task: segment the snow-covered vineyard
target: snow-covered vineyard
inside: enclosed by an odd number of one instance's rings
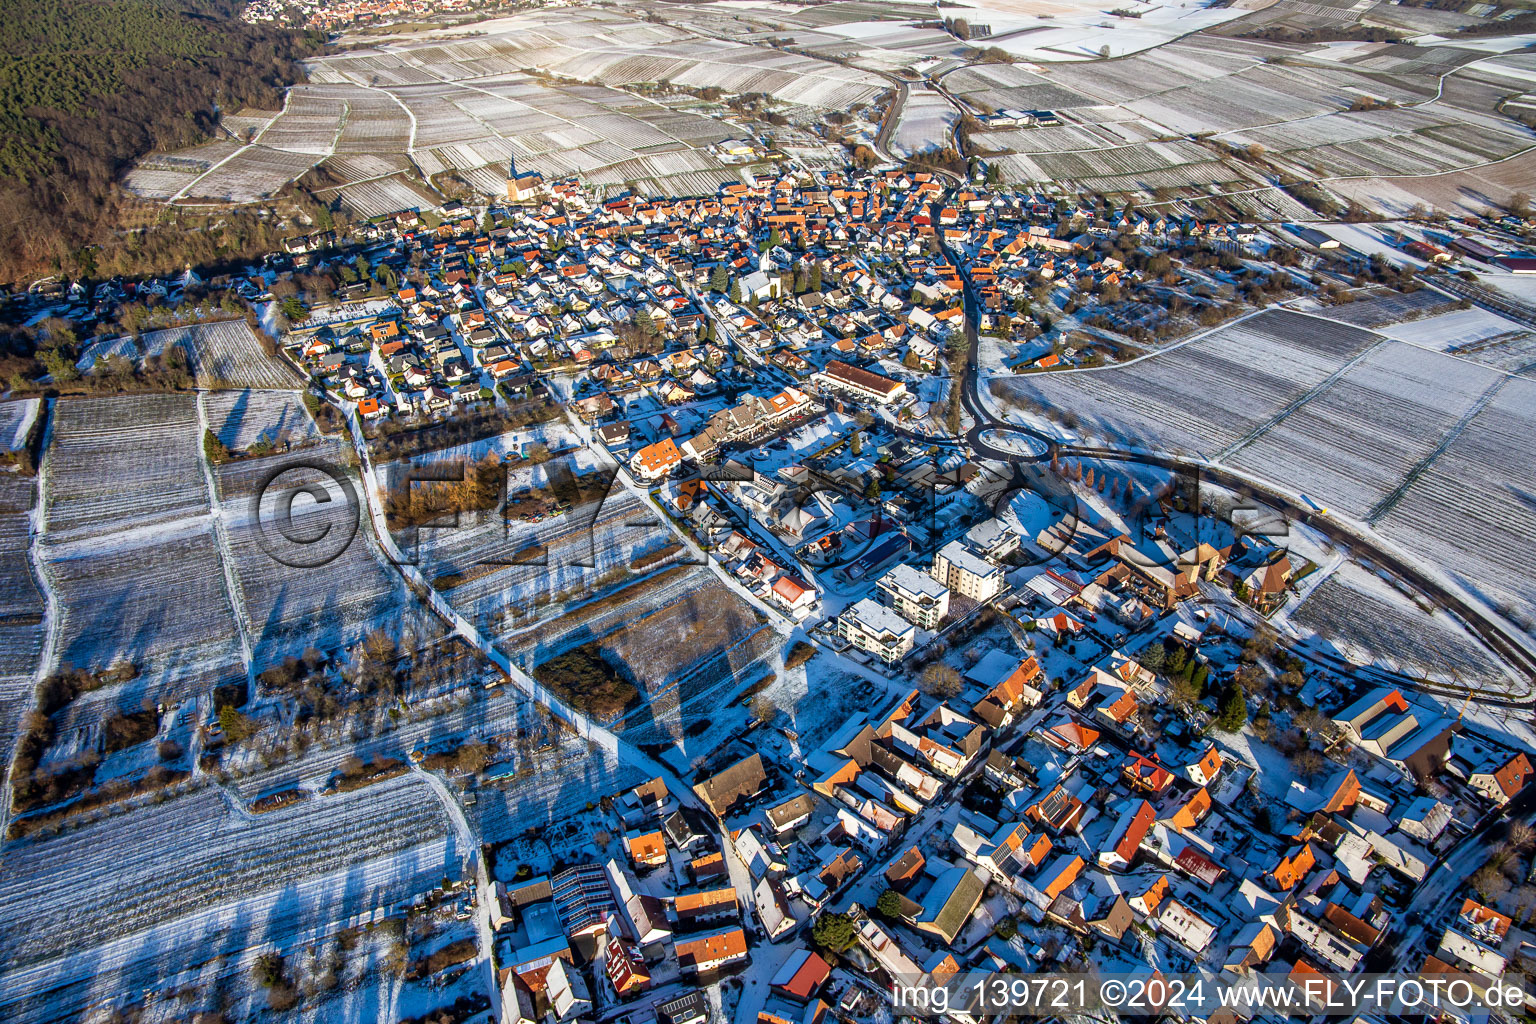
[[[299,18],[331,37],[273,108],[222,111],[214,140],[142,158],[121,183],[176,222],[259,228],[278,250],[146,278],[46,279],[4,297],[17,317],[0,425],[0,1021],[28,1024],[819,1024],[892,1024],[891,980],[922,972],[1235,972],[1527,970],[1536,941],[1536,458],[1536,210],[1531,209],[1536,68],[1523,10],[1319,0],[1150,0],[1110,11],[1090,0],[595,3],[355,13],[356,0],[249,0],[253,26]]]
[[[54,405],[53,437],[47,459],[43,485],[47,498],[44,516],[49,544],[119,532],[140,543],[152,542],[154,526],[177,521],[179,529],[208,512],[208,498],[199,463],[202,439],[195,395],[187,394],[108,397],[94,400],[58,400]]]
[[[44,598],[38,586],[30,559],[31,523],[36,497],[36,481],[30,478],[0,474],[0,677],[9,680],[29,677],[35,669],[43,641]]]
[[[1504,677],[1506,671],[1456,623],[1448,621],[1444,613],[1432,614],[1381,580],[1363,572],[1339,570],[1314,589],[1292,617],[1291,622],[1313,632],[1335,647],[1341,656],[1416,675],[1461,673],[1465,678],[1488,679]]]
[[[211,788],[41,842],[10,845],[0,886],[0,932],[5,955],[0,965],[0,1015],[11,1021],[51,1020],[66,1012],[79,1012],[103,998],[182,977],[195,981],[206,968],[215,977],[241,973],[263,948],[288,948],[376,918],[378,910],[409,900],[445,876],[458,876],[465,856],[428,785],[415,776],[370,786],[366,793],[312,800],[256,817],[232,811],[225,795]]]
[[[188,352],[190,367],[200,388],[219,389],[296,389],[301,385],[298,377],[262,349],[260,340],[243,319],[231,319],[185,327],[173,328],[144,335],[138,342],[145,352],[161,352],[171,344],[179,345]]]
[[[1285,311],[1266,311],[1127,366],[1018,378],[1007,383],[1008,392],[1033,401],[1072,408],[1080,417],[1085,434],[1126,439],[1164,450],[1184,450],[1210,458],[1270,424],[1271,419],[1302,399],[1349,361],[1383,340],[1365,331]]]
[[[386,565],[360,522],[361,483],[345,462],[346,449],[330,443],[302,452],[249,459],[217,468],[223,531],[257,670],[301,653],[307,645],[332,652],[352,645],[377,628],[397,638],[407,631],[423,638],[442,632],[442,627],[407,591],[398,573]],[[294,498],[294,514],[290,522],[280,509],[289,494],[313,486],[330,500],[311,503],[307,495]],[[345,540],[345,546],[296,544],[284,536],[285,529],[303,540],[323,534]],[[333,468],[349,483],[356,501],[350,504],[343,489],[323,469]],[[270,485],[258,495],[257,486]]]
[[[1036,406],[1074,408],[1088,437],[1127,441],[1156,450],[1188,452],[1269,479],[1364,523],[1442,570],[1451,580],[1496,607],[1536,616],[1536,592],[1524,584],[1536,574],[1536,558],[1528,541],[1536,522],[1528,496],[1536,491],[1536,474],[1525,439],[1536,426],[1531,380],[1306,314],[1271,310],[1123,367],[1016,378],[1006,388]]]

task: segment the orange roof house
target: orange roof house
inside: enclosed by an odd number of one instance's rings
[[[679,965],[685,972],[703,972],[745,958],[748,952],[746,938],[742,929],[735,928],[720,933],[676,942],[674,947]]]
[[[1156,820],[1155,810],[1146,800],[1138,800],[1124,811],[1109,836],[1109,845],[1098,853],[1098,861],[1101,867],[1110,867],[1123,870],[1129,867],[1134,859],[1142,841]]]
[[[1497,804],[1504,804],[1523,788],[1533,775],[1532,763],[1524,752],[1518,752],[1492,772],[1483,771],[1473,773],[1469,780],[1470,785]]]
[[[1132,751],[1122,764],[1121,773],[1132,789],[1157,794],[1166,791],[1173,781],[1173,774],[1154,760]]]
[[[1185,775],[1197,785],[1206,786],[1218,776],[1223,764],[1222,759],[1214,744],[1208,744],[1196,760],[1185,768]]]
[[[1298,848],[1294,848],[1281,857],[1279,861],[1269,873],[1279,891],[1288,891],[1300,882],[1315,864],[1315,856],[1310,843],[1303,843]]]
[[[697,893],[684,893],[674,897],[673,908],[679,921],[685,924],[736,916],[739,910],[736,890],[732,885]]]
[[[699,881],[724,875],[727,871],[722,855],[718,850],[700,856],[689,863],[689,869],[694,879]]]
[[[626,843],[630,857],[636,866],[650,867],[663,865],[668,861],[662,832],[658,829],[650,832],[635,832],[626,837]]]
[[[671,438],[664,438],[637,451],[631,459],[631,470],[643,481],[652,481],[660,479],[668,474],[682,462],[682,456],[675,443]]]
[[[1345,812],[1355,806],[1361,793],[1361,786],[1352,768],[1350,768],[1337,779],[1337,783],[1322,808],[1326,813],[1334,814]]]
[[[1208,792],[1204,787],[1199,787],[1175,812],[1170,819],[1170,824],[1178,830],[1193,829],[1209,814],[1212,808],[1212,802]]]
[[[1059,784],[1026,811],[1026,816],[1031,817],[1058,833],[1065,831],[1075,831],[1085,808],[1083,802],[1066,790],[1063,785]]]
[[[800,950],[793,954],[773,977],[770,982],[772,990],[799,1003],[807,1003],[829,978],[831,969],[827,962],[817,954],[808,950]]]
[[[1042,739],[1046,742],[1061,749],[1073,752],[1084,752],[1092,748],[1099,739],[1100,733],[1096,730],[1070,719],[1051,726],[1044,731]]]
[[[1469,898],[1464,900],[1459,913],[1459,922],[1465,930],[1488,945],[1496,946],[1503,942],[1512,924],[1512,918]]]
[[[1170,888],[1167,876],[1159,873],[1143,890],[1136,892],[1127,891],[1127,899],[1133,909],[1145,916],[1152,916],[1167,896]]]
[[[1086,863],[1077,854],[1064,854],[1056,862],[1044,869],[1045,873],[1041,880],[1044,887],[1041,891],[1052,901],[1063,892],[1079,877]]]

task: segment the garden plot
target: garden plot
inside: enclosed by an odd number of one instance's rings
[[[652,701],[687,683],[701,689],[718,680],[708,661],[742,650],[741,666],[746,666],[764,654],[748,641],[760,626],[760,615],[720,581],[711,577],[683,596],[644,615],[633,617],[622,629],[603,637],[603,648],[629,666],[631,674]],[[688,700],[692,694],[685,688],[680,699]],[[705,679],[691,678],[704,668]]]
[[[1359,520],[1390,494],[1501,377],[1486,367],[1393,341],[1373,349],[1340,378],[1223,462],[1306,493]]]
[[[1404,547],[1429,559],[1447,576],[1497,608],[1508,611],[1527,631],[1536,631],[1536,551],[1530,540],[1536,533],[1536,462],[1530,458],[1530,439],[1536,435],[1536,380],[1509,377],[1499,392],[1411,482],[1395,505],[1375,524],[1377,530]]]
[[[766,623],[750,630],[724,646],[703,652],[697,660],[678,669],[674,683],[648,697],[646,704],[614,725],[627,741],[646,749],[654,745],[678,746],[690,763],[717,748],[729,732],[745,724],[721,713],[724,709],[737,703],[744,690],[770,676],[769,662],[776,656],[784,638]],[[736,601],[737,608],[748,610],[744,602]]]
[[[420,776],[410,775],[371,786],[358,794],[310,800],[257,817],[234,813],[223,795],[211,787],[158,805],[150,804],[54,838],[9,845],[0,890],[0,935],[3,939],[3,972],[0,976],[0,1015],[9,1021],[55,1020],[126,992],[163,989],[184,972],[225,957],[227,974],[247,973],[255,952],[272,947],[288,952],[349,926],[359,925],[433,887],[446,875],[459,878],[467,851],[447,828],[440,803]]]
[[[1314,642],[1349,660],[1448,683],[1481,684],[1505,692],[1513,682],[1502,665],[1457,621],[1442,611],[1429,612],[1396,588],[1362,568],[1346,563],[1319,584],[1288,617],[1293,630],[1314,635]]]
[[[371,546],[369,529],[357,504],[349,505],[341,488],[314,466],[331,465],[346,478],[359,502],[362,488],[354,472],[345,466],[346,448],[326,442],[308,451],[247,460],[218,467],[216,471],[225,536],[252,647],[253,663],[260,669],[302,652],[307,645],[330,652],[355,643],[375,629],[382,629],[397,639],[408,632],[419,639],[443,634],[443,627],[408,591],[398,573],[386,565]],[[295,497],[290,535],[307,539],[334,535],[338,541],[291,544],[283,538],[282,496],[292,489],[318,485],[330,500],[322,504],[302,495]],[[255,509],[258,485],[269,478],[273,481],[262,496],[259,521]]]
[[[782,671],[776,680],[763,691],[765,696],[782,714],[776,724],[789,727],[790,737],[775,729],[759,730],[752,738],[766,756],[771,753],[780,763],[798,763],[809,753],[818,749],[854,715],[870,713],[890,699],[887,690],[864,677],[848,671],[848,663],[819,647],[816,655],[803,666]]]
[[[171,705],[196,697],[227,678],[246,675],[218,548],[207,516],[199,515],[179,523],[124,531],[62,544],[48,542],[42,547],[43,571],[57,598],[57,635],[50,670],[68,665],[97,672],[122,662],[136,666],[139,674],[131,681],[83,694],[58,715],[57,732],[64,747],[85,735],[69,736],[70,730],[89,729],[123,709],[137,711],[144,700]]]
[[[1010,394],[1043,407],[1070,410],[1078,417],[1083,434],[1119,439],[1161,450],[1187,450],[1209,457],[1240,439],[1297,400],[1378,339],[1368,332],[1291,312],[1273,310],[1251,316],[1154,355],[1111,368],[1035,375],[1009,380],[1005,385]]]
[[[889,146],[894,155],[905,157],[927,151],[942,149],[952,144],[951,135],[954,125],[959,119],[958,113],[946,98],[932,88],[914,88],[909,90]]]
[[[620,760],[611,749],[560,733],[552,746],[515,756],[513,775],[484,783],[476,790],[474,804],[466,809],[473,828],[484,842],[495,843],[527,835],[534,830],[527,857],[546,855],[555,824],[613,794],[638,785],[653,774],[637,766],[631,759]],[[589,848],[589,833],[583,832],[579,842]]]
[[[297,446],[320,440],[322,436],[297,395],[290,391],[243,390],[214,392],[204,396],[205,410],[209,428],[231,452],[240,452],[259,442],[266,442],[281,447],[285,442]]]
[[[263,349],[261,341],[243,319],[232,319],[154,332],[142,337],[140,343],[146,352],[160,352],[173,343],[187,350],[189,362],[200,388],[269,389],[299,389],[300,383],[296,374]]]
[[[45,510],[46,529],[54,541],[203,516],[208,510],[208,498],[200,467],[202,436],[194,394],[172,394],[57,400],[54,405],[54,429],[44,468],[48,501]]]
[[[484,683],[502,677],[489,661],[470,653],[476,669],[453,691],[424,694],[414,687],[392,716],[385,708],[352,720],[370,734],[355,740],[352,728],[319,728],[301,754],[288,749],[287,759],[269,767],[264,756],[266,743],[278,737],[264,737],[242,749],[225,749],[220,761],[233,777],[225,785],[236,799],[247,805],[262,795],[298,787],[313,793],[345,769],[347,759],[354,756],[366,763],[378,758],[406,759],[412,750],[456,749],[465,742],[494,740],[502,747],[525,726],[540,734],[552,728],[549,713],[509,685],[487,690]]]

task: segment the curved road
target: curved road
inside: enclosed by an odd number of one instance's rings
[[[994,416],[979,396],[979,305],[968,279],[963,293],[968,347],[961,398],[963,406],[972,418],[972,425],[965,433],[966,444],[977,456],[1001,462],[1047,462],[1053,457],[1074,457],[1142,463],[1207,479],[1221,487],[1250,492],[1290,519],[1304,523],[1335,543],[1362,554],[1432,600],[1438,606],[1460,619],[1486,646],[1525,677],[1529,688],[1524,697],[1478,698],[1479,702],[1507,707],[1536,708],[1536,653],[1518,636],[1405,557],[1383,546],[1379,541],[1332,516],[1321,515],[1269,483],[1197,460],[1112,447],[1068,444],[1037,429],[1004,421]],[[1044,443],[1044,453],[1026,456],[988,443],[983,436],[989,430],[1020,433]],[[945,245],[945,254],[957,268],[963,265]]]

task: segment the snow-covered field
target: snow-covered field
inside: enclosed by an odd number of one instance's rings
[[[1240,468],[1368,522],[1398,545],[1429,560],[1451,580],[1531,627],[1536,624],[1536,559],[1527,538],[1536,534],[1536,467],[1523,440],[1536,431],[1536,382],[1314,317],[1270,310],[1176,348],[1112,368],[1016,378],[1008,388],[1043,407],[1065,408],[1080,416],[1082,433],[1166,451],[1187,451]]]
[[[1071,410],[1079,417],[1083,434],[1134,441],[1148,447],[1189,451],[1211,457],[1265,423],[1379,339],[1365,331],[1285,311],[1270,310],[1200,336],[1190,342],[1132,362],[1102,369],[1022,376],[1007,382],[1009,392],[1046,406]]]
[[[320,432],[297,395],[289,391],[238,390],[211,392],[203,397],[209,428],[230,451],[239,452],[261,441],[276,444],[287,442],[297,445],[320,440]]]
[[[46,529],[40,548],[45,580],[58,598],[57,637],[49,670],[66,664],[96,672],[126,661],[139,669],[136,679],[83,695],[58,716],[59,748],[67,750],[79,737],[70,730],[92,726],[121,709],[137,709],[143,700],[172,704],[187,700],[232,675],[244,675],[242,656],[213,526],[200,457],[201,443],[195,395],[147,395],[55,402],[55,428],[43,471]]]
[[[1530,438],[1536,435],[1536,380],[1507,377],[1501,390],[1459,433],[1432,464],[1414,480],[1396,504],[1376,524],[1376,529],[1410,550],[1423,554],[1454,580],[1485,597],[1494,607],[1509,607],[1527,631],[1536,629],[1536,550],[1529,541],[1536,535],[1536,461],[1530,458]]]
[[[194,395],[174,394],[57,400],[54,406],[55,423],[45,471],[48,499],[46,522],[50,535],[93,535],[147,524],[195,517],[208,511],[208,501],[199,466],[202,438]]]
[[[1155,47],[1181,36],[1237,18],[1244,12],[1232,6],[1219,7],[1194,0],[1166,3],[1134,3],[1126,5],[1140,17],[1123,18],[1108,14],[1102,5],[1076,0],[979,0],[969,8],[947,14],[990,26],[993,32],[982,45],[998,46],[1023,61],[1082,61],[1104,56],[1118,57]]]
[[[43,632],[40,622],[44,612],[44,600],[35,578],[30,557],[32,511],[36,496],[36,479],[15,474],[0,473],[0,678],[14,679],[18,693],[26,691],[42,648]],[[9,684],[0,684],[7,697],[14,695]],[[14,716],[0,715],[0,723]]]
[[[959,117],[958,113],[946,98],[933,89],[913,87],[909,93],[890,143],[890,149],[896,156],[905,157],[926,151],[942,149],[952,144],[951,133]]]
[[[1358,519],[1365,519],[1436,447],[1443,437],[1502,379],[1498,372],[1473,363],[1395,342],[1378,346],[1325,390],[1224,461],[1265,478],[1289,483],[1296,489],[1321,496],[1330,506]]]
[[[330,652],[355,643],[379,627],[396,638],[408,633],[423,641],[444,631],[440,623],[407,591],[398,573],[374,550],[360,511],[361,483],[346,463],[347,450],[332,441],[307,450],[232,463],[216,468],[223,531],[258,671],[310,646]],[[291,526],[280,508],[284,494],[315,485],[330,499],[324,504],[296,492]],[[349,482],[356,502],[349,505],[345,491],[322,470],[327,465]],[[334,531],[336,541],[321,539],[312,544],[289,544],[283,530],[303,540],[321,537],[322,531]],[[261,498],[259,518],[256,510],[257,487],[269,478],[271,482]]]
[[[444,875],[457,876],[466,854],[445,823],[441,806],[421,778],[408,775],[353,794],[306,801],[257,817],[234,811],[223,794],[211,787],[55,837],[8,845],[0,892],[0,1016],[11,1022],[74,1018],[95,1002],[133,992],[174,988],[179,979],[206,981],[249,970],[249,962],[265,948],[290,950],[353,924],[365,923],[438,882]]]
[[[1506,670],[1461,625],[1442,612],[1429,612],[1390,584],[1357,565],[1346,563],[1330,574],[1290,616],[1290,621],[1304,632],[1315,633],[1314,642],[1357,664],[1374,664],[1385,669],[1445,682],[1476,683],[1500,693],[1512,684]]]

